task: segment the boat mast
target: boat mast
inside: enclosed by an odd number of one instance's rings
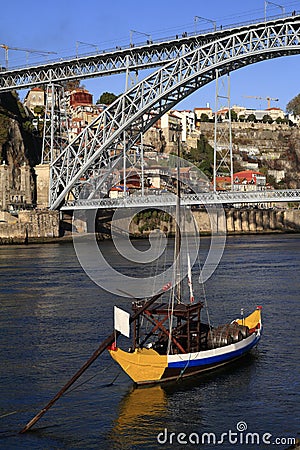
[[[167,354],[170,354],[171,350],[172,337],[173,321],[173,315],[175,299],[175,293],[177,298],[177,302],[180,303],[181,301],[181,292],[180,269],[180,208],[180,147],[179,134],[181,127],[177,125],[175,129],[177,137],[177,153],[176,166],[177,170],[176,175],[177,179],[176,186],[176,204],[175,217],[176,221],[175,226],[175,235],[174,258],[175,265],[174,270],[174,289],[172,289],[172,299],[169,322],[169,337],[168,341]]]
[[[181,194],[180,177],[180,134],[181,128],[178,124],[176,128],[177,138],[177,172],[176,195],[176,216],[175,239],[175,248],[174,253],[176,264],[176,269],[175,267],[176,272],[175,277],[176,289],[176,293],[178,302],[181,302],[181,286],[180,275],[181,275],[180,248],[181,243],[180,224],[181,219],[180,212],[180,208],[181,204],[180,199]]]

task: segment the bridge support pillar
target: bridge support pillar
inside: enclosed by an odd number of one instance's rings
[[[73,215],[72,228],[73,232],[82,233],[95,233],[96,231],[96,218],[97,214],[95,210],[84,210],[80,211],[75,211],[77,212]]]
[[[241,227],[243,232],[248,233],[249,231],[249,214],[247,210],[241,212]]]
[[[263,210],[262,215],[263,213],[263,226],[264,230],[269,230],[270,228],[270,222],[269,211],[267,210]]]
[[[235,232],[241,232],[242,230],[241,213],[239,209],[236,209],[234,212],[234,224]]]
[[[256,227],[257,229],[256,222],[256,211],[252,209],[249,212],[249,231],[252,232],[256,232]]]
[[[270,218],[270,228],[271,230],[275,230],[276,228],[275,215],[275,211],[271,211],[269,212]]]
[[[212,231],[214,231],[218,233],[223,233],[225,234],[227,230],[227,225],[226,216],[223,209],[217,208],[212,209],[214,210],[209,211],[210,225],[211,232]]]
[[[227,210],[227,231],[230,232],[234,232],[234,224],[233,211],[234,210],[231,209]]]
[[[37,178],[36,184],[37,194],[37,207],[40,209],[44,209],[49,207],[49,198],[50,176],[50,164],[40,164],[36,166],[35,167],[35,171]]]
[[[257,211],[256,209],[256,216],[257,230],[258,232],[262,232],[263,230],[263,215],[262,210],[258,209]]]

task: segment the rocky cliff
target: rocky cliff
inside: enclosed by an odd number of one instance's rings
[[[21,167],[25,165],[32,168],[39,163],[41,158],[42,140],[37,134],[31,123],[31,118],[28,112],[25,110],[16,93],[4,93],[0,94],[0,164],[6,165],[5,185],[7,192],[8,204],[12,196],[17,195],[21,190]],[[34,174],[31,169],[30,181],[31,187],[31,195],[34,196]],[[27,203],[31,203],[32,198],[27,200]]]

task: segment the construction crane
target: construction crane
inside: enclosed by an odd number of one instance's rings
[[[49,51],[37,50],[29,49],[25,48],[11,47],[5,44],[0,44],[0,47],[4,49],[5,51],[5,56],[6,70],[8,70],[8,50],[21,51],[28,53],[34,53],[39,54],[44,56],[50,54],[58,54],[55,52]]]
[[[267,100],[268,104],[268,110],[270,107],[270,102],[272,101],[276,101],[276,102],[280,100],[277,98],[266,97],[254,96],[245,96],[243,97],[249,98],[253,98],[263,100]]]

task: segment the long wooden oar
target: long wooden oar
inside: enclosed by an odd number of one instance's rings
[[[75,374],[61,389],[49,402],[37,415],[33,417],[19,433],[24,433],[28,431],[52,406],[74,383],[87,369],[105,350],[109,345],[111,345],[120,334],[121,333],[117,331],[113,331],[100,345],[97,349],[86,362]],[[129,318],[131,323],[141,314],[164,293],[168,289],[164,289],[164,290],[154,296],[146,302],[142,308]]]

